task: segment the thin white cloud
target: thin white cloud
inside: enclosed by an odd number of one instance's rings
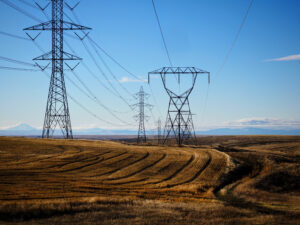
[[[219,123],[209,124],[196,125],[196,130],[206,130],[224,128],[235,129],[235,128],[239,129],[248,128],[254,128],[275,129],[282,129],[286,130],[295,129],[300,129],[300,121],[298,120],[291,120],[272,118],[253,117],[249,118],[245,118],[232,121],[223,122]]]
[[[295,54],[297,55],[291,55],[283,57],[270,59],[264,60],[267,62],[282,61],[291,61],[300,60],[300,54]]]
[[[142,79],[140,80],[136,79],[132,79],[128,77],[122,77],[119,81],[119,82],[124,83],[129,83],[136,82],[141,83],[145,83],[148,81],[146,79]]]
[[[289,120],[270,118],[243,118],[245,119],[235,120],[237,121],[226,122],[227,126],[238,127],[260,127],[277,128],[281,127],[290,128],[300,128],[300,121],[293,120]]]

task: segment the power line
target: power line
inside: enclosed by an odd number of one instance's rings
[[[1,31],[0,30],[0,34],[10,37],[11,37],[22,40],[30,41],[30,39],[24,37],[9,33]]]
[[[125,92],[131,96],[132,96],[132,95],[128,89],[123,85],[121,83],[114,74],[111,70],[107,64],[101,56],[95,47],[90,40],[89,41],[91,45],[91,47],[92,45],[94,49],[94,50],[101,61],[106,68],[109,72],[110,74],[113,78],[120,86]]]
[[[160,30],[161,35],[164,45],[168,59],[171,67],[173,67],[173,66],[169,53],[166,43],[162,29],[158,15],[155,5],[154,0],[152,0],[152,3],[153,7],[156,17],[157,22]]]
[[[250,2],[246,12],[243,18],[238,30],[232,43],[223,61],[223,62],[217,71],[215,77],[219,77],[218,76],[221,72],[229,58],[230,55],[234,47],[237,42],[238,38],[245,23],[251,8],[254,0],[250,0]],[[208,99],[209,98],[210,86],[208,86],[208,87],[205,99],[204,108],[201,118],[202,122],[204,119],[204,118],[206,110]]]
[[[20,2],[21,2],[26,5],[32,8],[37,9],[38,9],[36,6],[26,1],[22,0],[17,0]]]
[[[112,89],[113,89],[120,99],[122,99],[130,108],[130,105],[125,99],[116,89],[112,84],[106,75],[100,67],[95,58],[92,54],[90,50],[86,44],[82,39],[81,41],[84,47],[88,53],[89,55],[92,59],[97,68],[106,80]]]
[[[86,37],[99,49],[108,57],[122,69],[130,75],[136,79],[138,79],[140,81],[144,82],[144,80],[143,80],[131,72],[123,66],[117,61],[109,54],[96,42],[89,36]],[[148,83],[147,83],[151,92],[151,97],[154,99],[155,105],[160,115],[161,116],[162,116],[161,112],[153,91],[150,84]]]
[[[113,72],[111,70],[107,64],[104,60],[102,56],[100,55],[95,46],[95,42],[90,39],[92,38],[88,38],[90,44],[96,53],[96,54],[99,58],[109,73],[113,78],[125,92],[131,96],[132,96],[132,93],[123,85],[121,83],[117,78]],[[80,21],[78,17],[74,11],[75,10],[71,10],[73,15],[78,23],[80,23]],[[89,36],[83,31],[81,32],[83,32],[85,36]],[[84,42],[83,39],[80,38],[81,41]],[[72,22],[72,19],[68,16],[71,20]]]
[[[113,111],[103,104],[93,93],[74,71],[72,71],[73,74],[76,78],[82,85],[93,98],[96,103],[98,104],[110,113],[110,115],[111,115],[115,118],[123,123],[129,125],[133,125],[123,120],[119,117],[114,114]]]
[[[247,18],[251,8],[254,0],[250,0],[250,3],[245,14],[241,23],[238,30],[232,43],[227,53],[223,62],[216,73],[215,77],[216,76],[217,77],[225,65],[228,60],[231,53],[237,41],[243,27]]]
[[[131,72],[122,65],[114,58],[106,51],[97,43],[90,37],[88,36],[86,37],[99,49],[109,58],[117,65],[127,73],[136,79],[143,82],[143,80]]]
[[[127,73],[133,77],[138,80],[143,81],[143,80],[131,72],[123,66],[114,58],[105,50],[96,42],[89,36],[87,36],[88,40],[94,44],[94,46],[95,46],[100,50],[110,59],[117,65]],[[74,11],[73,9],[72,13],[75,18],[78,21],[76,22],[80,22],[79,18],[78,17]],[[65,15],[72,21],[73,21],[66,13]],[[85,36],[87,34],[83,31],[82,31]]]
[[[101,86],[102,86],[111,93],[115,96],[119,98],[119,97],[116,93],[111,90],[103,83],[101,81],[90,69],[84,62],[81,62],[81,63],[88,72],[98,81]],[[77,53],[75,51],[71,46],[65,39],[64,41],[69,48],[72,52],[73,54],[77,55]],[[111,111],[115,112],[116,113],[123,113],[121,114],[127,113],[133,110],[131,108],[130,106],[130,111],[123,112],[111,109]],[[94,102],[95,99],[92,98]]]
[[[10,67],[0,66],[0,69],[5,70],[11,70],[20,71],[24,71],[37,72],[41,70],[36,69],[32,69],[22,68]]]
[[[36,21],[41,23],[42,21],[31,14],[20,8],[14,4],[10,2],[7,0],[0,0],[1,1],[5,4],[16,10],[30,18]]]
[[[1,60],[9,62],[23,65],[36,67],[36,65],[34,64],[22,61],[9,58],[1,56],[0,55],[0,60]]]
[[[79,106],[88,113],[97,119],[108,124],[115,126],[123,126],[125,125],[116,124],[109,121],[103,119],[94,113],[82,104],[68,93],[67,92],[68,97],[76,104]],[[72,84],[73,84],[80,89],[80,87],[69,78],[67,77],[68,80],[72,82]],[[50,75],[44,71],[41,71],[47,76],[50,80]]]

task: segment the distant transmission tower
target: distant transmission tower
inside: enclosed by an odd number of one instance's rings
[[[145,108],[148,108],[153,106],[144,102],[149,96],[149,94],[145,93],[142,86],[141,85],[140,91],[134,95],[137,100],[139,100],[140,101],[136,104],[132,105],[134,108],[138,109],[138,113],[135,117],[139,122],[139,127],[138,132],[137,143],[145,143],[146,141],[145,123],[145,119],[146,119],[149,117],[145,115]]]
[[[34,60],[48,60],[52,61],[52,70],[49,90],[44,123],[42,137],[44,138],[48,138],[53,136],[56,127],[58,124],[65,139],[73,139],[68,103],[64,77],[64,60],[82,60],[78,57],[70,54],[64,51],[63,45],[64,31],[67,30],[86,30],[91,28],[86,27],[69,22],[64,21],[63,14],[64,4],[64,0],[51,0],[52,4],[52,20],[30,27],[23,29],[34,31],[40,30],[45,31],[45,30],[52,31],[52,51],[33,59]]]
[[[208,78],[210,73],[203,70],[198,69],[194,67],[165,67],[148,73],[148,83],[150,80],[150,74],[160,74],[165,89],[170,98],[169,101],[168,111],[166,123],[164,133],[164,138],[163,143],[165,144],[167,140],[171,137],[175,138],[179,147],[187,140],[195,136],[193,123],[191,109],[190,111],[189,97],[194,87],[198,74],[208,74]],[[187,75],[191,75],[192,81],[191,87],[182,93],[177,94],[169,88],[167,87],[166,80],[166,75],[177,75],[178,79],[178,83],[180,83],[180,75]]]

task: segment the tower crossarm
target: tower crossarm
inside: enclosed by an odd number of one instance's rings
[[[82,58],[76,56],[69,53],[63,51],[62,53],[62,57],[57,57],[53,58],[53,52],[51,51],[49,52],[44,54],[40,56],[33,59],[34,60],[82,60]]]
[[[57,22],[53,20],[52,20],[36,25],[26,28],[22,29],[25,30],[47,30],[52,31],[54,29],[72,30],[91,30],[91,28],[84,26],[69,22],[65,21],[62,21],[62,28],[58,28],[55,26],[52,25]]]

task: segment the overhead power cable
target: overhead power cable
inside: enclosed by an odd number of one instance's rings
[[[22,61],[9,58],[1,56],[0,55],[0,60],[1,60],[9,62],[23,65],[36,67],[36,65],[34,64]]]
[[[133,125],[125,121],[119,117],[114,114],[113,110],[109,108],[98,99],[94,94],[80,78],[75,72],[76,71],[72,71],[73,74],[76,78],[82,85],[92,97],[95,102],[107,111],[116,119],[123,123],[129,125]]]
[[[19,0],[17,1],[21,2],[26,5],[34,9],[38,9],[36,6],[24,0]]]
[[[215,75],[216,78],[221,72],[227,62],[232,51],[235,45],[236,44],[243,27],[245,23],[251,8],[254,0],[250,0],[250,2],[246,12],[239,27],[234,39],[223,61],[223,62],[217,71]],[[204,106],[202,115],[201,119],[203,122],[204,118],[206,109],[209,96],[210,88],[210,86],[209,85],[206,94]]]
[[[114,74],[109,67],[102,57],[99,53],[98,51],[90,40],[89,41],[90,43],[96,53],[97,57],[98,56],[102,63],[113,78],[125,92],[131,96],[132,96],[132,92],[131,94],[130,91],[123,85],[121,83]]]
[[[0,30],[0,34],[10,37],[11,37],[23,40],[30,41],[32,41],[28,38],[24,37],[9,33],[1,31]]]
[[[160,22],[157,11],[155,5],[154,0],[152,0],[152,3],[156,18],[160,31],[163,42],[166,52],[169,62],[171,67],[173,67],[173,66],[169,53],[166,43],[163,32]]]
[[[105,50],[96,42],[88,35],[89,36],[86,36],[90,42],[92,44],[96,47],[101,51],[117,65],[127,73],[133,77],[134,78],[142,82],[144,82],[144,80],[143,80],[131,72],[122,65],[114,58]],[[158,104],[153,91],[149,83],[147,83],[150,89],[151,93],[151,95],[154,100],[155,105],[160,115],[161,118],[162,116],[161,112],[158,106]],[[73,10],[72,13],[75,18],[76,18],[77,22],[81,23],[80,22],[77,16]],[[68,17],[72,22],[75,22],[69,16]],[[67,35],[73,38],[74,38],[73,36],[69,35]],[[83,30],[83,34],[86,35],[86,34]],[[78,40],[77,37],[76,39]]]
[[[21,71],[25,71],[36,72],[41,71],[37,69],[33,69],[21,68],[12,67],[0,66],[0,69],[5,70],[10,70]]]
[[[0,2],[2,2],[7,5],[21,13],[34,20],[40,23],[42,22],[42,21],[31,14],[27,12],[21,8],[7,0],[0,0]]]
[[[88,40],[90,44],[96,53],[97,57],[98,56],[102,63],[105,67],[109,73],[113,78],[125,92],[131,96],[132,96],[132,93],[120,82],[112,71],[104,60],[102,56],[100,55],[95,46],[95,44],[92,40],[91,42],[91,38],[88,38]],[[72,13],[78,23],[82,23],[81,22],[73,10],[72,9]],[[82,32],[84,33],[85,37],[89,35],[83,31]],[[73,23],[73,20],[68,16],[68,17]],[[84,42],[83,39],[79,39],[83,42]]]
[[[131,72],[123,66],[115,59],[106,51],[97,43],[89,36],[86,37],[100,50],[109,58],[117,65],[127,73],[136,79],[143,82],[145,81],[143,80]]]
[[[84,62],[81,62],[81,63],[88,72],[98,81],[100,85],[104,87],[104,88],[115,96],[119,98],[124,102],[125,102],[126,106],[127,104],[131,110],[132,110],[130,106],[127,101],[124,101],[122,96],[121,98],[120,95],[116,93],[107,87],[92,71]],[[69,48],[72,52],[73,54],[77,55],[76,53],[69,43],[65,40],[64,41]]]
[[[103,76],[110,86],[119,97],[121,99],[131,108],[129,103],[127,101],[117,90],[112,84],[111,82],[106,75],[99,65],[97,61],[93,55],[92,54],[89,48],[83,40],[81,40],[82,43],[87,52],[96,66],[97,68]]]
[[[142,82],[144,82],[144,80],[143,80],[131,72],[122,65],[113,57],[105,50],[95,41],[88,35],[87,38],[90,42],[90,44],[92,44],[96,47],[101,51],[118,66],[134,78]],[[150,84],[147,83],[150,89],[152,94],[151,95],[154,100],[156,107],[160,115],[161,116],[162,116],[161,112],[158,106],[157,101],[154,94]],[[71,11],[77,22],[80,23],[80,21],[73,9],[72,11]],[[73,22],[74,22],[66,13],[65,15]],[[83,31],[82,31],[85,36],[87,34]],[[170,58],[169,56],[170,64],[172,65]],[[169,57],[168,50],[167,52],[167,53]],[[164,36],[163,39],[164,41]],[[154,117],[153,113],[152,114]],[[157,16],[157,13],[156,14]],[[158,21],[159,23],[159,20]],[[160,26],[160,23],[159,24]],[[164,42],[165,44],[165,41]],[[166,45],[165,46],[166,48]]]
[[[143,82],[143,80],[131,72],[123,66],[114,58],[105,50],[96,42],[88,35],[87,37],[89,41],[93,43],[94,45],[95,46],[100,50],[110,59],[117,65],[127,73],[136,79]],[[74,11],[73,9],[72,13],[78,23],[80,23],[80,21],[78,17]],[[74,22],[66,13],[65,15],[73,22]],[[85,36],[87,34],[83,31],[82,31]]]
[[[251,8],[254,0],[250,0],[250,3],[244,16],[242,21],[240,25],[233,41],[225,57],[223,62],[217,71],[215,76],[217,77],[222,70],[225,65],[226,64],[233,49],[235,45],[236,44],[243,27],[247,18]]]
[[[128,126],[126,125],[122,125],[113,123],[109,121],[103,119],[99,116],[94,113],[82,104],[68,93],[67,92],[68,97],[76,104],[82,108],[84,110],[94,117],[101,121],[106,123],[110,125],[117,126]],[[43,71],[42,72],[50,79],[51,77],[47,72]]]

